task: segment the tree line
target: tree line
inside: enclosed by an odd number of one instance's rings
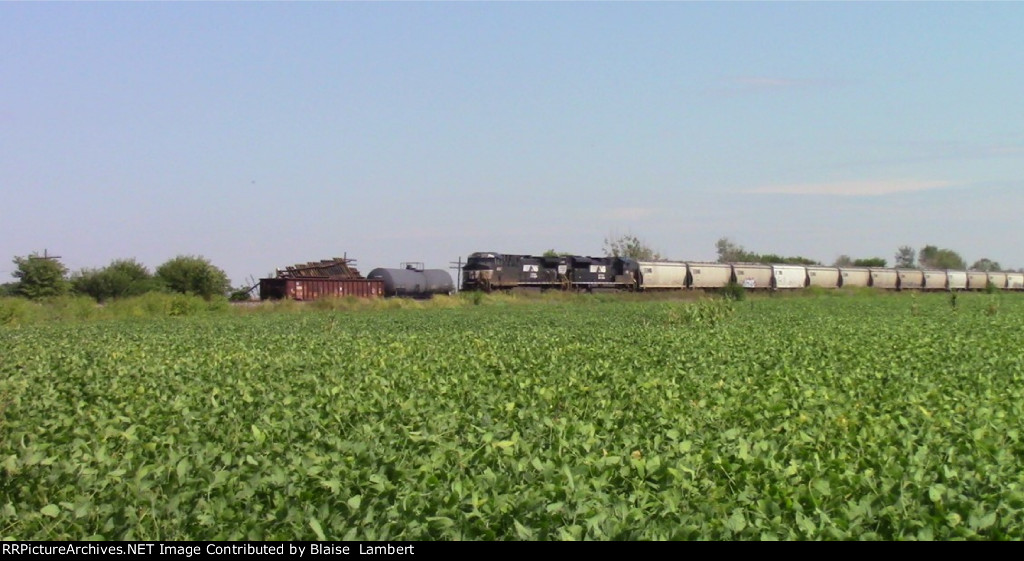
[[[71,274],[57,258],[42,256],[35,253],[27,256],[18,256],[13,259],[16,269],[12,274],[16,281],[2,285],[1,295],[22,297],[35,300],[66,295],[83,295],[91,297],[100,303],[113,299],[140,295],[150,292],[174,292],[195,295],[208,299],[227,295],[230,289],[229,279],[224,271],[200,256],[181,255],[164,262],[152,272],[145,266],[134,259],[116,259],[104,268],[85,268]]]

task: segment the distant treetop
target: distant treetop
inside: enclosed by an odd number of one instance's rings
[[[613,234],[605,238],[603,250],[605,254],[616,257],[631,258],[640,261],[659,261],[664,259],[658,252],[654,250],[645,242],[635,235],[627,234],[616,238]]]
[[[745,262],[752,263],[777,264],[821,265],[820,261],[800,256],[783,256],[776,254],[760,254],[748,251],[742,246],[723,236],[716,243],[716,250],[718,254],[718,262],[724,263]]]

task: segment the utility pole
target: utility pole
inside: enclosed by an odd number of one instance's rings
[[[456,262],[450,262],[450,269],[456,270],[455,283],[455,292],[458,293],[460,289],[462,275],[461,274],[463,263],[460,256]]]
[[[31,259],[56,260],[61,258],[61,256],[53,256],[49,255],[47,249],[44,248],[44,256],[33,255],[28,257]]]

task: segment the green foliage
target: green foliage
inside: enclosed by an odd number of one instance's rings
[[[887,262],[886,259],[876,257],[874,258],[866,258],[856,259],[852,261],[852,265],[856,267],[868,267],[883,268],[887,266]]]
[[[784,257],[781,263],[786,264],[809,265],[821,265],[821,262],[817,260],[800,256],[791,256],[789,257]]]
[[[569,252],[559,252],[553,249],[549,249],[544,251],[542,255],[544,257],[553,257],[572,256],[573,254]]]
[[[722,290],[721,294],[726,299],[736,301],[740,301],[744,299],[746,294],[746,289],[741,284],[731,280]]]
[[[930,269],[943,269],[966,270],[966,261],[956,252],[949,249],[941,249],[933,245],[928,245],[921,249],[918,256],[918,260],[921,268]]]
[[[970,269],[975,271],[994,272],[1001,271],[1002,269],[999,263],[988,258],[982,258],[971,265]]]
[[[770,264],[785,264],[808,265],[821,265],[818,261],[800,256],[793,256],[787,257],[775,254],[752,254],[748,257],[752,257],[751,262]]]
[[[86,296],[67,295],[48,299],[40,304],[50,321],[79,321],[96,319],[101,316],[101,311],[94,300]]]
[[[40,306],[23,298],[11,297],[0,297],[0,326],[19,325],[32,322],[37,320],[37,310]]]
[[[1024,508],[1019,460],[1024,452],[1024,364],[1012,349],[1024,324],[1024,300],[1001,296],[999,313],[988,313],[993,297],[961,293],[956,314],[944,294],[919,294],[913,316],[903,295],[760,299],[740,307],[724,301],[676,302],[537,298],[515,306],[471,305],[449,308],[379,309],[371,313],[308,310],[305,314],[195,314],[163,319],[27,325],[0,329],[0,469],[4,536],[21,540],[514,540],[763,540],[1024,540]],[[186,298],[156,293],[91,307],[103,310],[136,300]]]
[[[34,253],[26,257],[14,257],[13,262],[18,269],[12,274],[18,281],[14,290],[16,294],[33,300],[64,295],[70,290],[70,284],[66,277],[68,272],[65,266],[55,258],[42,257]]]
[[[106,306],[110,311],[110,317],[119,318],[130,317],[139,318],[162,317],[177,317],[190,316],[212,312],[226,312],[230,306],[225,296],[217,296],[206,299],[196,295],[175,293],[150,292],[138,297],[115,300]]]
[[[692,327],[712,328],[726,320],[734,313],[735,309],[729,300],[702,300],[700,301],[669,305],[667,315],[667,324],[672,325],[678,325]]]
[[[720,238],[716,243],[716,250],[718,254],[718,263],[734,263],[739,262],[773,264],[821,265],[819,261],[801,256],[792,256],[788,257],[770,253],[762,254],[747,251],[744,247],[727,238]]]
[[[195,295],[208,299],[226,294],[230,287],[230,283],[224,271],[211,264],[207,259],[197,256],[178,256],[162,264],[156,271],[156,277],[170,290],[176,292]]]
[[[617,237],[613,235],[605,238],[604,245],[604,251],[606,255],[617,257],[629,258],[641,261],[654,261],[663,260],[662,256],[645,242],[635,235],[629,234]]]
[[[853,259],[847,255],[841,255],[833,264],[833,266],[840,267],[866,267],[883,268],[887,266],[887,260],[879,257]],[[911,263],[913,263],[913,257],[908,257]]]
[[[898,248],[895,258],[894,265],[897,268],[916,268],[917,254],[916,250],[909,246],[902,246]]]
[[[229,296],[229,301],[234,302],[244,302],[253,300],[253,296],[252,292],[255,287],[240,287],[232,290]]]
[[[139,318],[162,317],[170,315],[171,302],[176,295],[159,292],[151,292],[138,297],[128,298],[115,300],[107,304],[104,309],[109,311],[110,315],[115,318]]]
[[[161,283],[154,278],[146,267],[133,259],[112,261],[107,267],[100,269],[84,269],[72,276],[71,282],[73,288],[76,293],[90,296],[98,302],[103,302],[115,298],[122,298],[141,295],[147,292],[162,290]]]
[[[967,269],[965,260],[956,252],[949,249],[941,249],[933,245],[926,245],[919,252],[909,246],[901,246],[895,255],[895,267],[902,268],[943,269],[962,270]]]
[[[723,263],[744,262],[748,262],[751,255],[740,245],[727,238],[722,237],[716,243],[716,250],[718,254],[718,262]]]

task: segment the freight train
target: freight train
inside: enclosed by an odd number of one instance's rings
[[[491,252],[478,252],[470,255],[463,269],[462,288],[466,290],[496,291],[522,288],[575,290],[582,291],[609,290],[651,291],[655,290],[720,289],[734,283],[751,290],[790,290],[808,287],[834,288],[847,287],[871,287],[894,290],[981,290],[990,287],[1005,290],[1024,290],[1024,273],[822,266],[812,265],[646,261],[617,257],[549,256],[514,255]]]

